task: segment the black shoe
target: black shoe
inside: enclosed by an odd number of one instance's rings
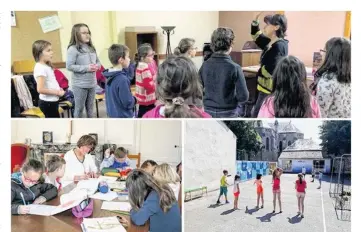
[[[282,213],[284,211],[279,211],[279,213]]]
[[[274,209],[272,213],[275,213],[275,211]]]
[[[304,218],[304,215],[302,213],[301,218]]]
[[[262,205],[261,208],[262,209],[265,207]]]
[[[216,204],[220,204],[222,202],[218,201],[217,202]]]

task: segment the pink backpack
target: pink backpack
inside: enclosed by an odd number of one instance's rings
[[[75,217],[78,218],[86,218],[92,215],[94,206],[94,202],[93,199],[89,199],[89,198],[83,201],[77,206],[72,208],[72,212]]]

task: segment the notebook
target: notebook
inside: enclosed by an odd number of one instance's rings
[[[103,218],[85,218],[83,219],[83,223],[81,224],[82,230],[84,232],[126,232],[126,230],[118,220],[116,217],[105,217]]]

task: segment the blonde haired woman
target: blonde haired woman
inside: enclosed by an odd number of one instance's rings
[[[166,184],[172,189],[177,200],[178,200],[179,193],[180,189],[180,178],[175,169],[172,168],[169,164],[165,163],[159,165],[155,168],[153,176],[158,182],[162,184]]]

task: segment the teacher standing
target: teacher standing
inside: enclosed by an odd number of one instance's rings
[[[273,86],[273,79],[272,74],[275,68],[277,63],[280,58],[288,55],[288,40],[284,39],[287,28],[287,20],[285,16],[280,14],[268,15],[264,17],[265,26],[263,32],[259,29],[259,18],[262,12],[257,15],[256,19],[252,23],[251,30],[251,34],[253,39],[259,48],[263,50],[261,57],[260,64],[260,68],[257,73],[257,100],[255,105],[252,111],[252,117],[256,118],[265,98],[272,92]]]

